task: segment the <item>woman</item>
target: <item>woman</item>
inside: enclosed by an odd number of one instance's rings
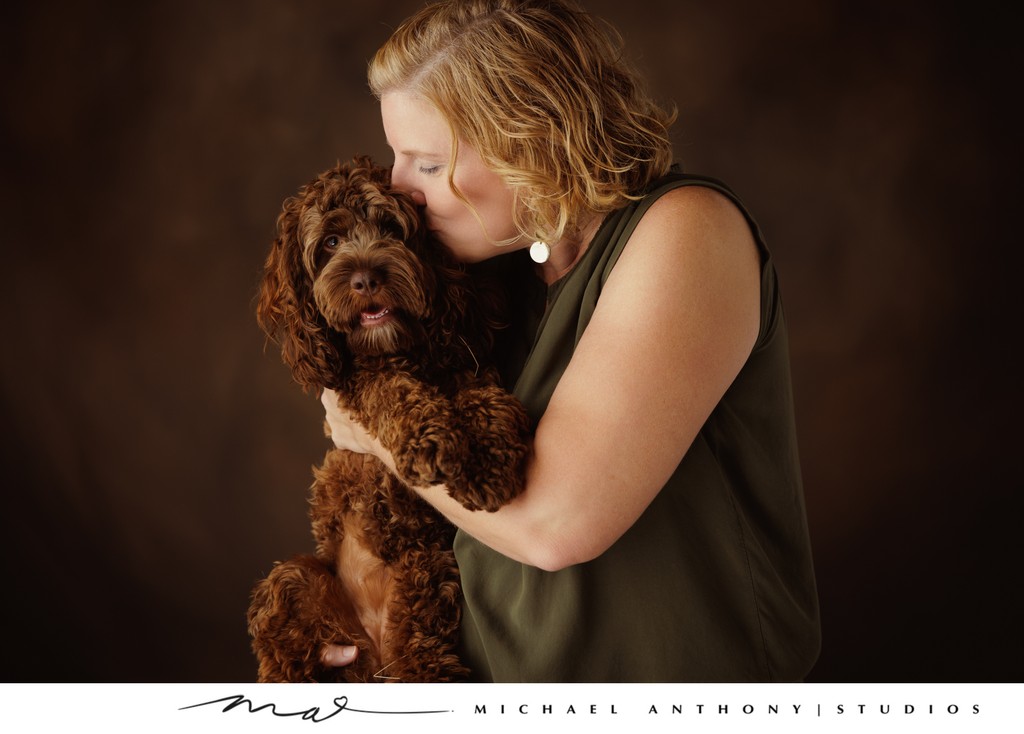
[[[533,347],[511,367],[515,392],[538,423],[523,496],[496,513],[471,513],[435,487],[415,489],[459,527],[455,548],[464,583],[463,658],[481,681],[754,681],[803,679],[816,659],[819,641],[817,604],[796,447],[785,330],[773,266],[757,229],[730,191],[717,182],[672,173],[667,114],[645,96],[608,33],[588,15],[558,0],[471,0],[430,5],[397,30],[370,64],[370,84],[381,103],[384,129],[395,156],[392,182],[413,196],[439,240],[464,262],[477,262],[512,253],[501,261],[510,269],[530,252],[541,290],[537,301],[522,289],[518,307]],[[336,395],[327,391],[323,399],[336,445],[393,462],[389,453],[336,405]],[[333,646],[322,653],[330,665],[351,662],[353,649]]]

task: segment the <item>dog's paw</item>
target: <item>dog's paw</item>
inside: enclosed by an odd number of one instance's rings
[[[463,447],[453,443],[451,432],[440,428],[430,428],[408,441],[396,462],[402,475],[420,485],[433,485],[449,483],[458,473],[464,462],[468,460]]]
[[[497,464],[493,461],[485,466],[477,464],[465,467],[466,472],[456,480],[448,484],[448,493],[468,510],[494,512],[507,504],[521,492],[524,484],[523,470],[517,462],[513,461],[506,465]]]
[[[496,386],[489,385],[465,390],[458,396],[457,407],[460,423],[460,431],[468,446],[467,459],[457,480],[449,485],[449,493],[467,509],[493,512],[509,502],[522,491],[525,481],[525,463],[530,450],[530,422],[520,402]]]

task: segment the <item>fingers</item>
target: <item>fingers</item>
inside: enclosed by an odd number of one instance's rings
[[[321,654],[321,660],[326,665],[334,667],[342,667],[350,664],[355,660],[358,655],[358,648],[354,646],[326,645]]]

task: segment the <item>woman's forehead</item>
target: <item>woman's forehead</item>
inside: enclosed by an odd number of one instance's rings
[[[423,98],[403,92],[391,92],[381,96],[381,112],[385,135],[388,143],[396,154],[415,156],[447,156],[451,150],[451,134],[449,126],[437,108]]]

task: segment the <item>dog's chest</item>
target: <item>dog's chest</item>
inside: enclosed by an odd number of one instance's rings
[[[389,597],[394,593],[394,579],[384,562],[368,547],[357,517],[349,515],[346,519],[344,537],[338,548],[336,572],[355,608],[361,623],[379,649],[387,623],[386,614]]]

